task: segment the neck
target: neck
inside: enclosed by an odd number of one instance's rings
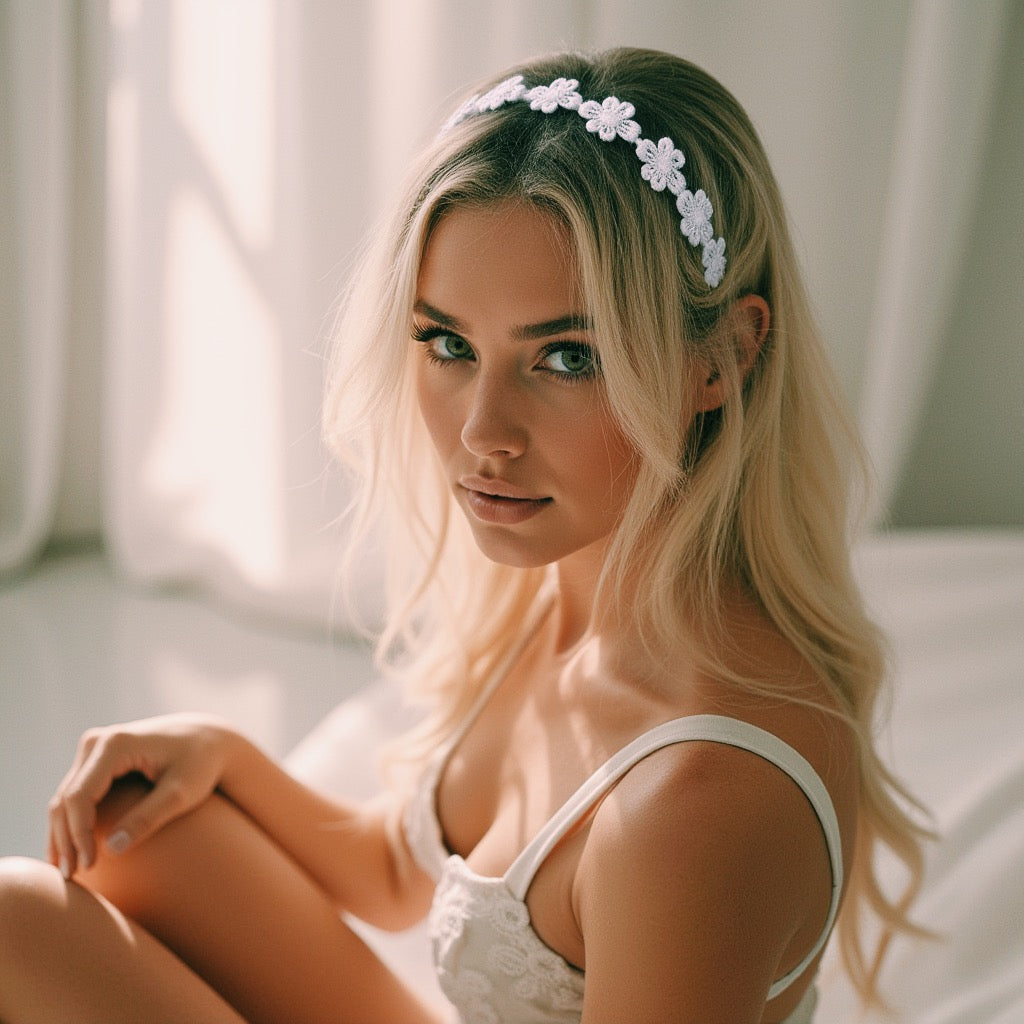
[[[612,633],[618,633],[623,627],[620,615],[616,614],[607,594],[598,595],[598,583],[604,562],[604,545],[600,550],[586,549],[558,562],[556,568],[557,592],[556,607],[555,652],[560,655],[570,655],[584,643],[596,636],[606,637]]]
[[[557,566],[555,600],[546,650],[553,666],[573,670],[571,677],[590,691],[622,696],[622,684],[635,697],[642,694],[660,709],[654,717],[670,718],[680,707],[682,698],[694,689],[696,677],[693,662],[681,631],[680,646],[670,661],[652,652],[639,634],[633,611],[642,591],[641,581],[633,575],[627,576],[620,589],[598,594],[597,585],[603,560],[595,559],[589,566],[576,560],[559,562]],[[601,682],[597,689],[593,687],[594,678]]]

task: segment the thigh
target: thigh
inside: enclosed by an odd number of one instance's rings
[[[168,949],[102,897],[64,879],[53,866],[22,858],[0,859],[0,1019],[15,1024],[137,1024],[142,1013],[150,1021],[201,1021],[205,1024],[246,1024],[237,1011]]]
[[[101,856],[94,868],[79,877],[172,951],[253,1024],[310,1024],[343,1020],[413,1024],[433,1024],[435,1018],[344,922],[321,889],[236,806],[218,795],[126,854]],[[123,787],[103,816],[116,817],[117,803],[139,798]]]

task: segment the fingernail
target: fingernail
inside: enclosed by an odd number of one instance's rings
[[[107,840],[106,844],[109,850],[116,854],[124,852],[130,844],[130,837],[127,832],[121,830],[112,834]]]
[[[59,870],[65,880],[70,880],[72,876],[71,866],[69,860],[65,857],[60,857]]]

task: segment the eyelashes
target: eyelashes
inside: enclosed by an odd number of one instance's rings
[[[444,364],[475,359],[472,349],[466,341],[447,329],[438,326],[426,327],[414,326],[412,333],[413,340],[423,345],[427,359],[432,362]]]
[[[600,375],[600,361],[597,352],[591,345],[579,341],[563,340],[549,343],[542,348],[534,365],[534,369],[563,383],[574,384],[594,379]],[[476,356],[471,345],[463,338],[449,329],[436,325],[423,326],[414,325],[411,332],[412,339],[423,346],[425,358],[435,365],[448,366],[462,362],[475,362]]]

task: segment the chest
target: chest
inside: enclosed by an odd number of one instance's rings
[[[602,682],[581,684],[572,678],[525,676],[511,677],[493,693],[449,755],[440,776],[436,796],[437,813],[449,849],[465,858],[479,873],[499,876],[587,778],[628,741],[665,715],[665,710],[624,691],[622,687]]]
[[[436,808],[446,845],[479,876],[499,879],[584,782],[620,748],[666,714],[663,708],[615,695],[614,689],[598,693],[597,701],[552,687],[540,692],[513,688],[496,693],[457,745],[444,766],[436,793]],[[538,867],[525,897],[533,928],[542,941],[575,967],[584,968],[583,942],[573,908],[580,861],[597,803],[583,812]]]

